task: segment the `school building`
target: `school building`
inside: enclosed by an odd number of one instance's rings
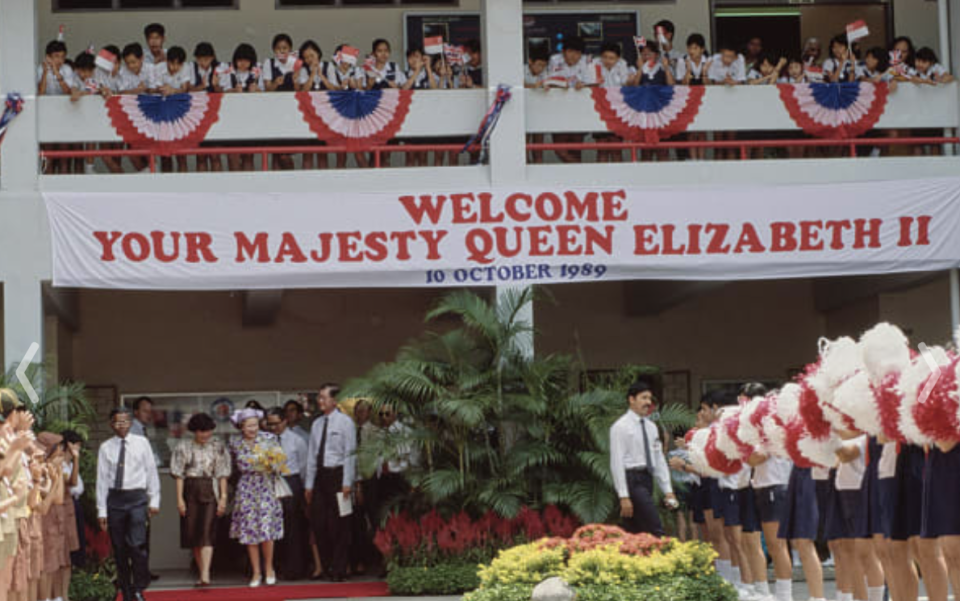
[[[36,341],[53,378],[84,381],[101,414],[128,398],[148,394],[162,412],[174,406],[209,409],[222,398],[236,404],[249,397],[280,402],[329,380],[346,381],[393,357],[403,344],[423,332],[426,310],[453,285],[468,285],[491,296],[507,287],[539,282],[535,278],[470,280],[470,263],[458,255],[435,268],[421,261],[420,272],[449,274],[443,283],[400,277],[401,263],[367,271],[270,260],[250,271],[219,253],[219,261],[145,270],[120,252],[143,249],[118,238],[116,261],[88,269],[68,228],[53,227],[50,206],[69,219],[74,201],[80,226],[101,197],[115,203],[97,217],[108,230],[129,217],[136,227],[185,232],[244,226],[254,233],[275,215],[285,225],[307,220],[318,231],[366,230],[369,222],[388,232],[413,227],[380,204],[403,195],[528,192],[533,199],[539,191],[624,190],[633,198],[650,194],[654,205],[630,205],[630,224],[687,215],[694,221],[763,221],[763,202],[797,189],[796,220],[805,206],[828,208],[856,201],[844,219],[891,218],[917,204],[906,227],[920,246],[897,248],[896,237],[876,256],[838,250],[830,260],[794,268],[774,253],[751,255],[748,233],[730,233],[727,242],[685,236],[682,248],[703,247],[694,264],[662,252],[680,239],[664,240],[664,229],[628,230],[609,256],[609,278],[552,278],[529,316],[535,324],[534,352],[579,354],[591,371],[638,363],[663,369],[666,400],[693,403],[711,386],[748,379],[781,382],[815,357],[818,338],[857,334],[878,321],[892,321],[917,343],[944,343],[960,321],[960,248],[952,180],[960,171],[954,145],[938,156],[825,157],[800,159],[563,164],[527,162],[526,135],[601,131],[589,90],[532,94],[523,90],[524,22],[583,26],[578,33],[594,34],[598,23],[628,21],[634,35],[653,36],[653,24],[664,18],[676,23],[678,48],[693,31],[705,34],[710,45],[721,36],[769,36],[770,45],[817,36],[825,42],[852,20],[865,19],[880,46],[902,34],[936,50],[944,66],[960,66],[960,7],[947,0],[823,0],[799,5],[787,0],[655,0],[632,2],[484,0],[315,0],[0,0],[0,93],[21,92],[26,103],[0,145],[0,363],[17,365]],[[40,147],[119,142],[100,98],[36,98],[36,75],[45,44],[62,30],[72,55],[90,45],[142,41],[143,25],[156,21],[167,26],[167,46],[210,41],[225,58],[238,42],[249,41],[265,57],[276,32],[316,39],[327,53],[343,41],[366,51],[373,38],[389,39],[399,62],[405,46],[429,33],[478,34],[487,88],[417,93],[399,135],[410,138],[469,137],[496,96],[496,84],[512,85],[484,165],[203,173],[42,175]],[[307,143],[312,135],[294,105],[281,94],[224,98],[219,121],[210,129],[207,144]],[[795,132],[775,89],[710,89],[691,131]],[[890,97],[877,129],[953,135],[960,122],[960,88],[955,84],[922,89],[905,83]],[[152,563],[158,569],[180,567],[189,562],[173,537],[154,537]],[[170,478],[164,478],[164,507],[154,532],[177,522]],[[202,206],[206,197],[223,209],[235,194],[252,217]],[[872,187],[890,182],[889,193],[871,206]],[[621,249],[650,257],[651,263],[620,260]],[[928,245],[914,227],[931,216]],[[172,423],[157,423],[157,439],[162,447]],[[716,258],[706,250],[713,243],[735,249]],[[495,231],[496,224],[477,223],[474,229]],[[596,256],[565,264],[602,263]],[[830,247],[831,233],[820,232],[819,241]]]

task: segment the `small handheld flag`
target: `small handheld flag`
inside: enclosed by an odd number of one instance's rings
[[[869,30],[867,24],[862,20],[858,20],[847,25],[846,28],[848,42],[852,44],[856,40],[864,38],[869,35]]]
[[[434,36],[436,37],[424,38],[424,49],[425,53],[431,55],[442,54],[444,45],[442,36]]]
[[[663,47],[669,44],[669,42],[666,37],[666,31],[665,27],[661,26],[657,26],[655,29],[655,33],[659,44]]]
[[[65,39],[65,27],[64,25],[60,25],[58,30],[57,41],[62,43]]]
[[[363,69],[369,72],[372,72],[376,70],[376,58],[372,55],[368,55],[363,64]]]
[[[633,38],[638,54],[640,54],[642,50],[646,47],[647,43],[645,37],[641,36],[639,37],[635,36]]]
[[[360,54],[360,49],[346,45],[341,48],[339,53],[341,62],[344,62],[350,65],[356,65]]]
[[[444,53],[446,61],[451,65],[462,65],[464,62],[463,53],[464,55],[464,50],[462,46],[456,46],[449,44],[444,44]]]
[[[95,59],[95,65],[101,69],[108,72],[112,72],[117,62],[117,56],[106,49],[102,49],[97,55]]]

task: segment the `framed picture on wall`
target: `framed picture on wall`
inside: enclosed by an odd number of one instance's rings
[[[676,403],[691,407],[690,388],[691,374],[690,370],[663,371],[662,382],[662,399],[664,404]]]

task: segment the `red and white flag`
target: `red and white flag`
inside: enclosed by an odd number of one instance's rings
[[[57,41],[61,42],[65,41],[65,27],[64,25],[60,25],[58,30]]]
[[[646,47],[647,43],[645,37],[641,36],[639,37],[635,36],[633,38],[637,51],[638,55],[641,53],[642,49]]]
[[[372,55],[368,55],[365,60],[363,64],[363,69],[369,72],[372,72],[376,70],[376,58]]]
[[[424,38],[424,52],[430,55],[441,54],[443,51],[444,45],[442,36],[434,36],[436,37]]]
[[[95,66],[108,72],[112,72],[117,62],[117,56],[106,49],[101,49],[95,59]]]
[[[661,26],[657,26],[655,29],[655,33],[659,44],[663,47],[669,44],[669,41],[667,40],[665,27]]]
[[[446,61],[451,65],[462,65],[464,62],[463,56],[464,50],[462,46],[456,46],[449,44],[444,44],[444,53]]]
[[[848,42],[851,43],[859,39],[866,38],[869,34],[869,30],[867,25],[864,20],[858,20],[847,25],[846,28]]]
[[[357,48],[346,45],[339,50],[339,59],[338,63],[346,63],[350,65],[356,65],[361,51]]]
[[[552,76],[547,78],[544,85],[550,87],[566,88],[570,87],[570,83],[566,77],[560,76]]]

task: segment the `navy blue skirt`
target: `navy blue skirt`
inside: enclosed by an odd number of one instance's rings
[[[712,509],[715,519],[723,519],[723,509],[724,505],[722,492],[719,487],[717,479],[709,478],[711,479],[704,479],[701,483],[707,487],[706,494],[709,502],[703,507],[706,509]]]
[[[816,483],[811,476],[811,469],[794,466],[788,484],[783,513],[778,532],[778,538],[790,540],[794,539],[817,540],[819,517]]]
[[[694,523],[701,524],[705,523],[705,519],[703,511],[704,507],[703,501],[702,484],[691,483],[689,486],[689,491],[688,508],[692,511]]]
[[[902,445],[897,459],[895,493],[891,533],[891,540],[904,541],[921,534],[922,526],[923,502],[923,475],[925,459],[925,454],[923,448],[915,445]]]
[[[818,531],[820,534],[819,538],[826,541],[826,535],[829,523],[833,517],[836,496],[835,481],[835,469],[830,469],[828,480],[815,480],[816,494],[818,513]]]
[[[868,490],[869,530],[870,534],[879,534],[885,537],[889,537],[889,526],[885,518],[882,506],[883,502],[882,496],[889,493],[889,486],[885,488],[881,486],[879,478],[879,464],[884,447],[872,436],[868,441],[868,455],[869,459],[865,477]]]
[[[872,538],[868,508],[869,502],[869,489],[865,474],[861,488],[857,490],[841,490],[836,493],[836,514],[838,518],[839,531],[831,531],[828,527],[827,536],[828,541],[836,538],[853,539]]]
[[[781,485],[754,489],[756,512],[760,523],[782,522],[787,502],[787,486]]]
[[[931,447],[926,459],[923,488],[923,499],[921,537],[926,538],[937,538],[943,536],[960,536],[960,445],[956,445],[949,453],[944,453],[937,447]]]
[[[744,533],[760,532],[752,489],[748,487],[738,490],[721,489],[724,505],[723,504],[724,526],[741,526]]]

